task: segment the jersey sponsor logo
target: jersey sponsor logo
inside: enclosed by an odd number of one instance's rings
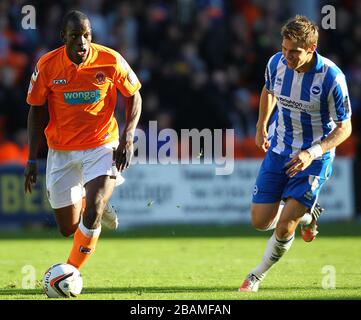
[[[63,85],[67,83],[67,80],[65,79],[54,79],[53,82],[53,84],[58,85]]]
[[[311,93],[315,95],[316,95],[320,94],[321,90],[320,86],[316,85],[314,85],[311,89]]]
[[[309,112],[315,109],[315,105],[311,105],[299,102],[300,101],[295,101],[291,99],[288,98],[288,99],[281,96],[280,96],[276,99],[284,106],[293,109],[297,109],[305,112]]]
[[[92,90],[90,91],[84,91],[68,92],[64,92],[64,102],[72,105],[88,103],[93,103],[99,100],[100,98],[100,90]]]

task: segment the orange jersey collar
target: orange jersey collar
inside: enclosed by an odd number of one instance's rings
[[[66,46],[64,44],[63,49],[63,55],[65,67],[71,66],[73,65],[79,68],[86,66],[89,64],[92,58],[94,51],[91,44],[90,46],[88,55],[85,61],[82,63],[78,65],[70,60],[70,59],[67,54],[66,50]]]

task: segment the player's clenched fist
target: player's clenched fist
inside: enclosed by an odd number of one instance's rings
[[[133,156],[134,150],[133,140],[124,141],[126,140],[122,139],[121,138],[118,148],[116,149],[114,157],[117,169],[121,172],[122,172],[129,167]]]
[[[286,174],[291,178],[301,171],[305,170],[312,162],[313,161],[313,157],[311,155],[307,150],[303,150],[298,153],[293,157],[291,161],[289,161],[286,165],[287,169]]]
[[[32,185],[34,185],[36,183],[38,170],[37,171],[37,166],[36,162],[32,163],[27,162],[24,172],[25,180],[24,184],[25,192],[25,193],[29,192],[30,194],[32,191]]]
[[[266,130],[264,129],[257,129],[256,134],[255,140],[256,146],[265,152],[267,152],[268,148],[269,148],[268,135]]]

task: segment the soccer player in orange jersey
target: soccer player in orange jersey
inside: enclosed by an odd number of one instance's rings
[[[68,262],[79,269],[94,251],[101,231],[102,218],[111,219],[112,213],[108,203],[117,181],[121,180],[120,172],[129,167],[133,153],[133,137],[141,112],[141,96],[139,92],[141,84],[128,64],[119,53],[111,49],[91,42],[92,38],[91,24],[87,16],[79,11],[70,11],[63,19],[61,36],[65,45],[46,54],[40,58],[32,75],[27,97],[27,102],[30,106],[28,118],[29,159],[25,169],[25,192],[31,192],[37,176],[37,166],[36,161],[39,144],[44,127],[49,149],[47,161],[46,180],[49,201],[55,212],[55,217],[61,233],[65,236],[74,235],[74,241]],[[126,113],[126,121],[123,134],[119,138],[117,121],[114,116],[114,111],[118,89],[125,99]],[[46,108],[44,106],[47,101],[50,122],[45,123]],[[82,206],[84,198],[86,206]]]

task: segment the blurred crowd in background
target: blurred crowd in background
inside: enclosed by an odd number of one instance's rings
[[[335,5],[337,17],[336,29],[320,30],[319,52],[334,61],[346,74],[352,104],[354,129],[352,137],[338,149],[338,154],[360,159],[360,139],[361,63],[361,1],[353,0],[337,1],[229,0],[199,0],[149,1],[143,0],[121,1],[108,0],[48,1],[31,1],[1,0],[0,5],[0,163],[25,163],[27,158],[27,139],[26,128],[28,109],[26,95],[31,74],[38,59],[45,53],[62,45],[59,34],[62,16],[70,9],[77,9],[87,14],[91,22],[94,42],[113,48],[125,57],[142,82],[143,111],[139,127],[146,131],[150,120],[157,120],[158,130],[165,128],[183,129],[202,129],[233,128],[236,134],[235,153],[237,158],[264,156],[254,145],[255,125],[257,120],[259,97],[264,81],[264,71],[268,58],[279,50],[281,42],[280,29],[287,19],[298,13],[305,14],[321,26],[322,17],[321,8],[327,4]],[[23,30],[21,24],[22,17],[21,8],[26,4],[32,4],[36,10],[36,29]],[[123,99],[118,99],[117,117],[121,118],[123,111]],[[45,158],[47,150],[44,142],[39,156]]]

